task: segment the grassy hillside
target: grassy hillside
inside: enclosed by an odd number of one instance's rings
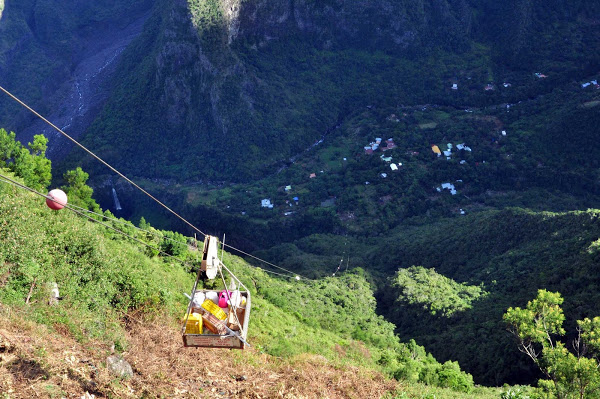
[[[183,293],[191,289],[193,273],[171,258],[147,257],[147,248],[65,210],[58,212],[50,211],[39,197],[4,183],[0,187],[0,227],[0,302],[8,328],[0,332],[24,363],[38,367],[38,372],[50,381],[45,388],[48,392],[59,392],[69,386],[68,381],[56,382],[54,354],[46,352],[64,342],[52,341],[41,349],[36,326],[52,336],[63,337],[65,342],[101,348],[94,361],[112,345],[119,354],[139,353],[136,328],[131,325],[158,317],[156,323],[173,325],[185,311],[186,303]],[[345,369],[357,366],[408,382],[408,387],[389,392],[389,397],[406,392],[413,396],[421,390],[415,383],[420,382],[486,397],[491,391],[473,390],[471,377],[461,372],[455,362],[439,363],[413,342],[400,343],[391,324],[376,314],[373,292],[363,272],[358,270],[340,277],[310,281],[283,280],[269,277],[261,270],[251,267],[239,258],[226,254],[225,261],[253,291],[252,321],[249,338],[253,348],[248,355],[235,355],[241,364],[257,362],[261,353],[284,362],[319,355],[329,364]],[[32,355],[12,338],[16,324],[25,324],[27,334],[33,336]],[[103,370],[92,384],[97,393],[120,392],[120,383],[102,380]],[[49,284],[58,283],[62,299],[57,306],[47,306]],[[17,363],[0,360],[0,366],[16,375]],[[146,234],[129,227],[118,226],[141,239],[147,239]],[[198,254],[185,250],[181,255],[193,264]],[[0,380],[4,387],[19,386],[19,380],[9,379]],[[423,388],[439,395],[455,395],[443,389]],[[180,338],[175,328],[170,327],[173,341],[179,342]],[[84,349],[77,349],[77,356],[83,356]],[[147,389],[161,389],[148,384]]]

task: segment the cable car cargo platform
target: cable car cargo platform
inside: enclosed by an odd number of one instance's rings
[[[182,335],[184,347],[222,348],[223,349],[245,349],[249,346],[246,342],[249,323],[251,306],[251,300],[249,291],[239,291],[246,299],[246,303],[245,307],[239,307],[237,313],[241,326],[240,331],[234,332],[228,328],[226,334],[222,335],[212,333],[194,334],[185,333],[185,328]],[[213,291],[214,290],[198,290],[205,293]],[[209,332],[208,328],[204,326],[203,332]],[[193,306],[190,300],[190,308]]]

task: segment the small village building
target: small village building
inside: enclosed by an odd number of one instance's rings
[[[466,164],[467,163],[466,160],[461,160],[460,163],[462,165]]]
[[[451,150],[446,150],[445,152],[444,150],[444,155],[447,157],[451,157]]]
[[[272,209],[273,208],[273,204],[272,204],[270,199],[264,199],[262,200],[261,201],[261,207],[266,208]]]
[[[436,154],[437,154],[438,157],[441,156],[441,151],[437,145],[433,145],[432,147],[432,151]]]
[[[458,86],[455,82],[452,86],[453,91],[454,90],[458,90]]]
[[[381,173],[380,177],[381,176],[383,178],[387,178],[387,173]]]
[[[390,150],[396,147],[396,146],[392,138],[391,138],[386,141],[387,147],[381,149],[384,151],[389,150]]]
[[[398,170],[398,166],[394,163],[393,163],[389,165],[391,166],[390,167],[392,171],[396,171]]]
[[[392,161],[393,158],[391,156],[387,157],[384,156],[384,155],[380,155],[382,156],[380,157],[383,161],[388,163]]]
[[[316,173],[312,173],[309,175],[309,178],[313,179],[311,178],[316,178]]]
[[[490,91],[494,90],[494,88],[493,84],[489,83],[491,84],[487,84],[484,88],[485,91]]]
[[[503,87],[507,88],[512,86],[512,84],[510,83],[504,82],[503,85]]]
[[[582,88],[586,88],[592,85],[595,85],[593,86],[598,87],[598,82],[597,80],[593,80],[582,84],[581,86]]]
[[[441,187],[442,189],[446,189],[450,191],[452,195],[456,195],[457,193],[457,192],[454,185],[451,183],[442,183]],[[442,191],[440,190],[438,189],[438,191]]]
[[[285,190],[286,192],[291,190],[292,189],[291,185],[287,185],[285,188]]]
[[[506,130],[502,130],[501,134],[503,135],[501,136],[506,136],[507,134]]]

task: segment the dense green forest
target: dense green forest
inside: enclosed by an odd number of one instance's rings
[[[600,222],[598,210],[562,213],[535,212],[515,208],[502,211],[488,211],[458,218],[424,222],[396,228],[382,237],[362,239],[347,236],[342,240],[334,235],[314,235],[290,244],[283,244],[260,254],[282,265],[309,272],[308,264],[325,272],[334,272],[340,256],[345,256],[344,264],[368,266],[379,289],[377,294],[379,311],[396,324],[400,336],[411,337],[442,359],[455,359],[482,383],[497,385],[505,381],[520,382],[530,381],[537,375],[528,362],[515,348],[513,340],[505,330],[501,317],[508,307],[526,303],[541,288],[559,291],[564,295],[568,330],[573,332],[575,320],[599,314],[597,286],[598,282]]]

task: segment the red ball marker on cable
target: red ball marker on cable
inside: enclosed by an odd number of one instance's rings
[[[59,189],[52,189],[48,194],[48,198],[46,199],[46,203],[48,207],[54,210],[58,210],[62,209],[66,206],[67,202],[67,196],[65,192]]]

